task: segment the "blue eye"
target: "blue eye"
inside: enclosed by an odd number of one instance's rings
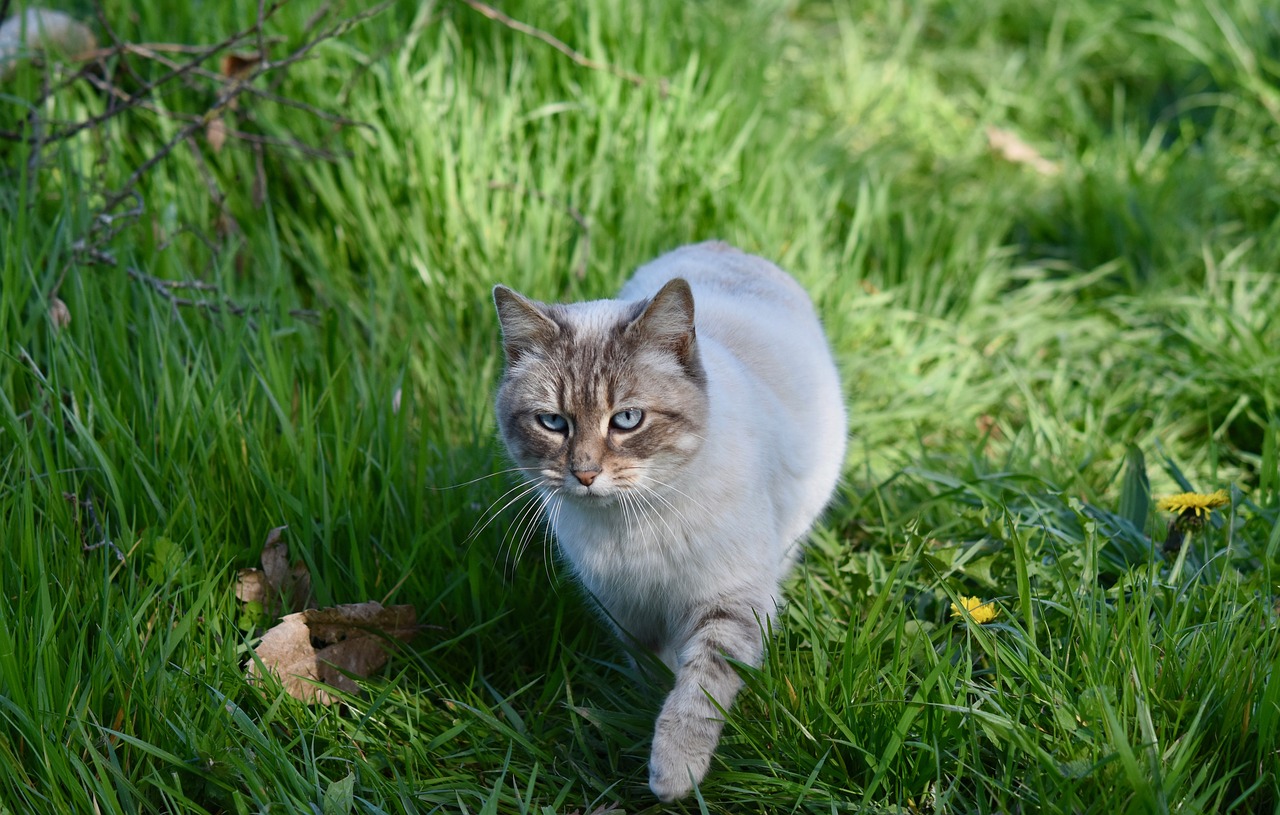
[[[633,408],[620,411],[612,416],[610,424],[615,428],[621,430],[632,430],[639,426],[644,416],[643,411],[639,409]]]
[[[538,422],[546,429],[553,432],[562,433],[567,431],[568,426],[567,419],[559,414],[547,413],[541,413],[536,415]]]

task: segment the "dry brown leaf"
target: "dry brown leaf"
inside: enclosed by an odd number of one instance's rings
[[[978,431],[993,440],[1001,440],[1003,437],[1003,432],[995,417],[989,414],[982,414],[977,418],[975,423]]]
[[[243,52],[241,53],[228,53],[222,56],[220,63],[220,70],[222,74],[232,81],[240,82],[250,78],[254,72],[263,61],[262,55],[256,52]],[[239,110],[239,100],[238,95],[232,97],[227,105],[229,110],[234,111]],[[223,140],[225,140],[225,123],[223,129]],[[219,150],[221,145],[215,146],[215,153]]]
[[[1056,176],[1062,171],[1058,164],[1045,158],[1035,149],[1011,131],[988,125],[986,132],[989,145],[994,153],[1009,162],[1028,166],[1040,174],[1047,176]]]
[[[296,612],[306,609],[310,604],[311,579],[308,569],[301,562],[290,567],[287,543],[282,539],[286,525],[269,530],[261,558],[262,569],[241,569],[237,575],[235,590],[236,598],[245,603],[257,602],[261,604],[264,614],[272,620],[285,610]]]
[[[304,563],[299,562],[292,566],[289,573],[287,596],[291,599],[290,608],[295,611],[303,610],[311,606],[312,601],[311,590],[311,579],[309,571]]]
[[[220,70],[223,75],[233,79],[243,79],[250,75],[262,61],[262,56],[257,52],[244,52],[240,53],[228,53],[223,55],[220,62]]]
[[[265,611],[270,599],[273,594],[264,574],[260,569],[245,568],[238,571],[234,592],[238,600],[244,603],[260,603]]]
[[[52,323],[55,330],[59,331],[69,325],[71,321],[71,314],[65,303],[58,296],[54,296],[50,299],[49,314]]]
[[[205,126],[205,136],[207,141],[214,153],[219,153],[224,148],[228,133],[226,122],[221,116],[216,116],[208,121]]]
[[[410,605],[384,607],[375,601],[305,611],[285,616],[278,625],[267,631],[255,651],[259,659],[250,663],[247,674],[251,680],[260,677],[262,668],[275,675],[290,695],[308,704],[332,704],[337,698],[322,685],[327,685],[349,693],[357,693],[358,687],[350,676],[366,678],[382,667],[387,661],[388,638],[409,641],[417,631],[415,608]]]
[[[32,56],[45,52],[72,57],[91,51],[97,47],[96,37],[88,27],[63,12],[31,6],[24,13],[13,16],[0,25],[0,79],[6,77],[13,69],[19,57]]]
[[[264,543],[261,561],[264,573],[273,590],[278,591],[283,587],[288,570],[288,548],[283,539],[283,533],[288,526],[280,526],[270,530]]]

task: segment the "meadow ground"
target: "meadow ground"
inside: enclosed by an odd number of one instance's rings
[[[751,670],[706,784],[675,811],[737,813],[876,811],[1271,812],[1280,802],[1280,524],[1280,10],[1257,0],[694,3],[672,0],[503,3],[506,23],[475,2],[395,3],[359,20],[354,6],[294,0],[255,29],[256,2],[75,5],[103,43],[145,43],[93,66],[19,61],[0,92],[0,813],[371,812],[657,813],[644,768],[661,689],[643,686],[519,506],[509,506],[490,402],[501,359],[489,290],[499,280],[544,300],[608,296],[637,264],[677,244],[718,236],[780,262],[814,293],[845,377],[852,437],[843,485],[789,591],[790,603],[765,665]],[[266,619],[233,596],[237,570],[257,564],[269,529],[287,525],[283,539],[310,571],[316,603],[413,603],[423,629],[353,696],[310,707],[243,676]],[[1156,498],[1190,490],[1227,496],[1178,546]],[[962,595],[992,602],[999,615],[985,624],[950,611]]]

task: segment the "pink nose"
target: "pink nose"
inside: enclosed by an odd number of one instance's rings
[[[572,471],[574,476],[583,486],[590,486],[601,471],[598,467],[589,469],[585,468],[583,469],[576,469]]]

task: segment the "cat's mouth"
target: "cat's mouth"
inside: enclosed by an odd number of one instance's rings
[[[612,502],[616,497],[614,490],[597,487],[576,486],[569,491],[571,495],[578,499],[597,504]]]
[[[541,474],[542,487],[547,493],[590,506],[607,506],[617,502],[619,491],[626,487],[610,477],[596,477],[589,483],[582,483],[582,479],[545,469]]]
[[[566,483],[559,484],[556,491],[561,494],[584,503],[594,505],[604,505],[616,501],[616,488],[599,484],[583,485],[570,480]]]

